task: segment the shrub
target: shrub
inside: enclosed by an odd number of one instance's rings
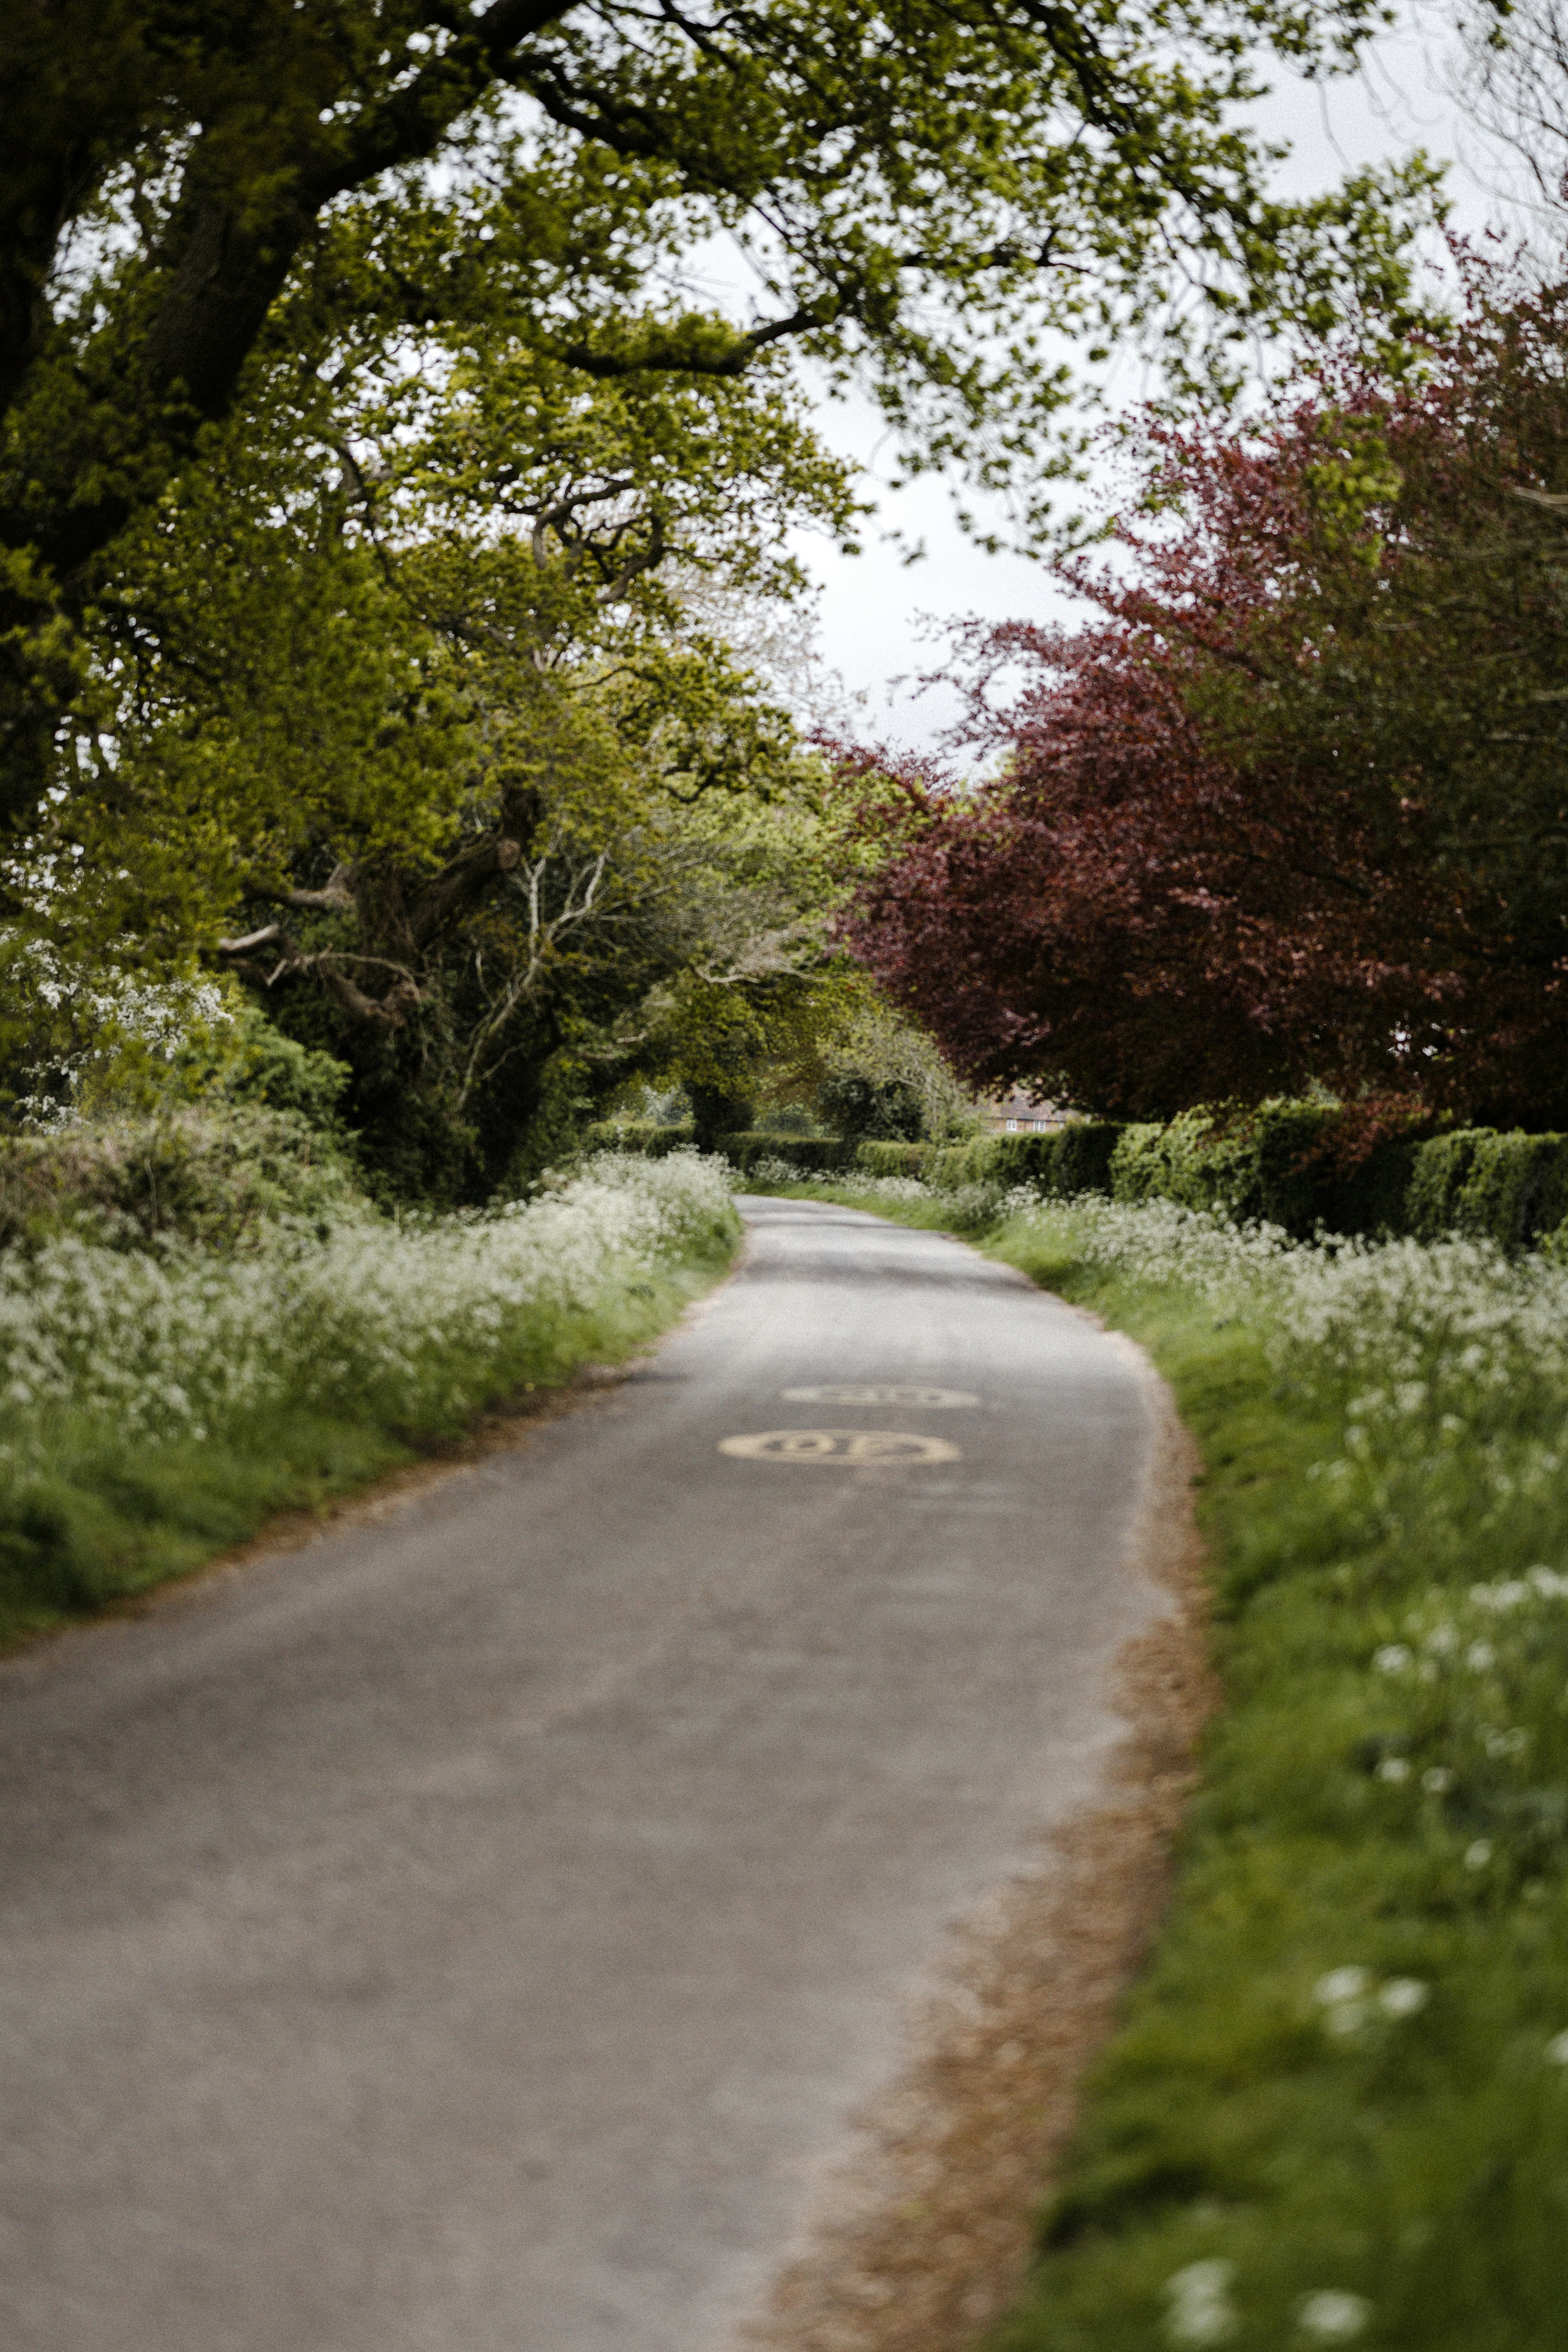
[[[907,1078],[875,1078],[861,1071],[834,1072],[824,1080],[816,1097],[816,1109],[823,1121],[847,1140],[868,1139],[914,1141],[920,1138],[926,1122],[926,1106],[919,1087]]]
[[[897,1178],[921,1175],[931,1152],[931,1146],[916,1142],[883,1141],[862,1141],[855,1153],[855,1165],[874,1176]]]
[[[605,1150],[658,1158],[693,1147],[693,1134],[689,1123],[673,1125],[653,1122],[627,1122],[624,1124],[605,1121],[588,1127],[584,1139],[589,1151]]]
[[[717,1148],[736,1170],[744,1173],[761,1160],[771,1160],[795,1171],[805,1174],[847,1170],[855,1164],[856,1146],[850,1141],[835,1138],[799,1138],[756,1130],[744,1130],[724,1134],[717,1139]]]
[[[268,1223],[280,1218],[331,1219],[364,1213],[349,1164],[336,1142],[291,1112],[209,1106],[172,1110],[156,1117],[125,1117],[0,1138],[0,1247],[75,1232],[113,1247],[138,1248],[174,1239],[231,1249],[253,1242]]]
[[[325,1052],[310,1048],[277,1027],[258,1005],[243,1002],[232,1021],[210,1027],[175,1054],[171,1073],[174,1086],[200,1101],[216,1097],[231,1104],[289,1113],[328,1134],[342,1135],[339,1105],[353,1074],[347,1065]]]
[[[1219,1209],[1238,1222],[1267,1222],[1298,1237],[1307,1236],[1331,1213],[1334,1180],[1326,1160],[1315,1152],[1340,1114],[1331,1108],[1294,1101],[1267,1104],[1233,1126],[1223,1126],[1203,1109],[1190,1112],[1166,1125],[1136,1124],[1125,1129],[1109,1161],[1111,1196],[1131,1205],[1159,1197],[1193,1209]]]

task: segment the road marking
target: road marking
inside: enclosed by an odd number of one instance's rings
[[[942,1439],[913,1433],[870,1430],[787,1430],[731,1436],[720,1442],[719,1451],[728,1455],[747,1459],[858,1466],[949,1462],[962,1458],[959,1447]]]
[[[892,1384],[841,1383],[786,1389],[781,1392],[785,1401],[800,1402],[942,1408],[977,1405],[981,1401],[976,1393],[946,1388]]]

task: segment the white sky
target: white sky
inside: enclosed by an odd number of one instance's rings
[[[953,520],[950,493],[937,477],[881,497],[881,516],[911,541],[924,540],[927,559],[907,567],[902,551],[868,532],[865,554],[847,559],[816,540],[800,539],[797,551],[821,583],[821,652],[860,703],[857,730],[912,748],[929,743],[956,714],[956,698],[940,688],[917,695],[914,681],[936,661],[938,644],[921,624],[977,615],[994,619],[1065,617],[1073,608],[1037,562],[1015,555],[986,555],[961,532]],[[1424,12],[1382,37],[1356,78],[1310,85],[1275,65],[1273,92],[1254,112],[1267,137],[1293,150],[1278,178],[1281,191],[1300,196],[1333,186],[1351,167],[1405,155],[1418,146],[1447,163],[1453,222],[1462,229],[1478,229],[1500,208],[1488,184],[1488,159],[1482,140],[1458,115],[1443,85],[1452,39],[1439,16]],[[818,422],[829,441],[878,474],[880,421],[868,405],[824,402]],[[971,496],[968,502],[984,520],[985,502]],[[1132,398],[1136,370],[1127,371]]]

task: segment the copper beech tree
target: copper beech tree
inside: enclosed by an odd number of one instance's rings
[[[1464,323],[1403,383],[1347,370],[1262,430],[1148,428],[1144,516],[1118,531],[1129,560],[1119,577],[1069,566],[1100,616],[1075,634],[1020,623],[964,640],[968,744],[1002,758],[990,781],[970,784],[858,752],[843,763],[869,827],[896,844],[861,889],[849,924],[853,945],[897,1000],[929,1024],[962,1073],[983,1084],[1029,1083],[1107,1116],[1163,1117],[1196,1103],[1249,1103],[1318,1083],[1348,1101],[1540,1127],[1568,1121],[1568,289],[1521,289],[1502,263],[1469,260]]]

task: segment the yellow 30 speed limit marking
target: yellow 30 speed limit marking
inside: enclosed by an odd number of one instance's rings
[[[746,1459],[859,1467],[954,1461],[962,1457],[959,1447],[943,1439],[920,1434],[872,1430],[791,1430],[731,1436],[721,1442],[719,1450],[725,1454]]]

